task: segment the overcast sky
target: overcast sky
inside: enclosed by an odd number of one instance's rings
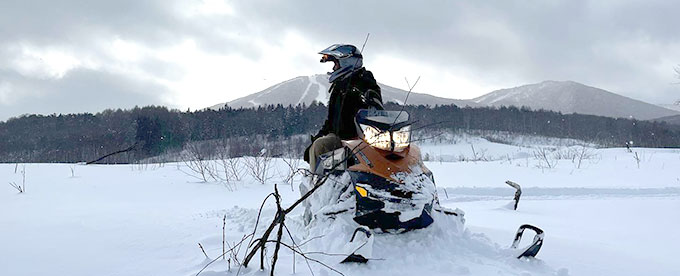
[[[572,80],[652,103],[671,103],[680,98],[680,89],[673,68],[680,63],[680,1],[575,0],[553,1],[338,1],[182,0],[51,1],[19,0],[1,0],[0,5],[0,120],[28,113],[50,114],[54,113],[97,112],[107,108],[127,108],[152,104],[192,110],[235,99],[296,76],[326,73],[331,65],[319,63],[318,51],[334,43],[351,43],[360,47],[367,33],[372,34],[365,49],[364,64],[381,83],[406,88],[405,78],[422,77],[415,91],[451,98],[471,98],[499,89],[548,80]]]

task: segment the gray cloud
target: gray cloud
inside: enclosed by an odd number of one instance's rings
[[[295,30],[317,45],[344,42],[360,44],[368,31],[373,35],[366,49],[367,59],[377,53],[416,60],[438,69],[462,68],[479,83],[505,83],[515,85],[546,80],[573,80],[653,103],[671,102],[680,97],[677,86],[670,85],[674,80],[672,65],[680,63],[680,15],[680,2],[656,0],[649,1],[577,0],[516,2],[512,1],[453,1],[437,0],[424,3],[409,1],[285,1],[251,0],[228,1],[235,11],[234,16],[207,16],[191,18],[178,15],[186,1],[76,1],[7,0],[0,2],[0,68],[0,82],[11,83],[13,91],[27,95],[36,94],[24,89],[53,92],[69,90],[71,95],[88,96],[86,91],[100,91],[91,86],[79,86],[73,81],[90,82],[107,82],[118,89],[102,90],[123,95],[130,100],[118,102],[113,95],[110,102],[123,104],[162,103],[160,95],[171,92],[158,85],[137,79],[121,72],[107,74],[106,64],[96,71],[82,70],[68,73],[62,80],[44,80],[22,76],[13,68],[5,66],[16,54],[8,50],[10,46],[25,43],[39,47],[62,47],[97,58],[105,63],[114,61],[106,55],[100,41],[116,37],[142,44],[152,49],[170,45],[187,38],[193,39],[202,50],[209,53],[238,55],[256,61],[263,55],[252,43],[259,40],[274,45],[280,44],[287,30]],[[149,59],[138,63],[141,70],[160,78],[175,79],[183,74],[183,69],[159,60]],[[25,95],[21,106],[8,106],[1,117],[28,112],[44,112]],[[53,108],[56,112],[88,106],[82,97],[79,106],[65,100],[63,109]],[[310,68],[316,65],[314,60],[309,60]],[[139,92],[144,90],[156,91],[152,94]]]
[[[37,114],[98,112],[105,109],[128,108],[163,103],[159,97],[168,91],[163,87],[125,76],[105,72],[81,69],[69,71],[62,79],[51,79],[41,80],[33,78],[28,78],[13,72],[0,71],[0,78],[11,84],[14,91],[20,91],[25,94],[12,93],[5,96],[5,100],[10,103],[3,104],[0,100],[0,121],[23,114]]]
[[[343,39],[358,43],[368,31],[374,35],[367,52],[388,52],[420,60],[443,69],[452,66],[464,67],[482,77],[476,81],[484,82],[484,77],[493,78],[497,75],[511,75],[518,84],[553,79],[561,80],[568,79],[605,87],[626,95],[654,102],[664,102],[678,96],[678,88],[667,85],[672,78],[672,66],[665,75],[653,70],[660,62],[671,57],[680,58],[680,33],[676,30],[680,23],[680,3],[671,1],[538,1],[518,3],[513,1],[431,1],[424,3],[409,1],[348,1],[326,5],[313,1],[299,1],[293,6],[287,2],[254,1],[237,2],[238,11],[274,30],[282,25],[300,30],[308,36],[331,43]]]

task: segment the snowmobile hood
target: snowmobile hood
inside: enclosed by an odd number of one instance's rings
[[[411,173],[411,168],[415,166],[420,167],[426,174],[431,172],[422,163],[420,149],[413,144],[400,153],[382,150],[372,147],[363,140],[350,140],[348,141],[343,141],[347,148],[352,149],[354,154],[356,163],[348,168],[348,170],[373,174],[397,183],[401,183],[396,175],[400,173]]]

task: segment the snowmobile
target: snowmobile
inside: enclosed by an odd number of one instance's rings
[[[330,175],[324,184],[329,184],[328,192],[306,202],[305,219],[307,223],[313,219],[321,217],[331,217],[353,212],[352,220],[360,225],[353,233],[350,242],[348,257],[341,262],[366,262],[371,258],[374,233],[401,233],[427,227],[434,222],[435,212],[441,215],[436,217],[452,219],[462,230],[465,220],[463,210],[445,208],[440,205],[433,175],[423,162],[419,147],[410,143],[412,122],[407,111],[392,111],[372,109],[361,109],[355,117],[355,124],[359,138],[342,141],[343,147],[321,155],[314,175]],[[519,257],[534,257],[542,244],[542,230],[530,247],[519,253]],[[513,248],[517,248],[524,229],[539,230],[524,225],[516,236]],[[300,187],[303,193],[311,187]],[[334,194],[339,190],[341,195]]]

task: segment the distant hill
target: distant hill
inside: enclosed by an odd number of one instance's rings
[[[564,113],[577,113],[622,118],[634,118],[640,120],[645,120],[676,115],[680,115],[680,112],[668,109],[626,97],[601,89],[570,81],[546,81],[536,84],[531,84],[512,88],[497,90],[471,100],[476,103],[483,106],[525,106],[535,109],[543,109],[557,111]]]
[[[674,104],[657,104],[660,106],[664,108],[670,109],[673,110],[680,112],[680,100],[678,100],[673,103]]]
[[[243,108],[255,107],[265,105],[274,105],[281,104],[285,106],[291,105],[295,106],[304,103],[308,105],[315,101],[319,102],[323,104],[327,104],[329,95],[328,90],[330,86],[327,75],[317,75],[297,77],[272,86],[262,91],[225,103],[218,104],[210,107],[212,109],[218,109],[224,107],[226,103],[231,108]],[[408,104],[417,105],[431,105],[429,106],[455,104],[461,107],[470,106],[477,106],[476,104],[467,100],[460,100],[437,97],[431,95],[412,92],[409,96],[408,100]],[[381,89],[384,102],[393,102],[402,104],[406,97],[407,91],[379,83]]]
[[[674,115],[672,116],[668,116],[654,119],[651,121],[662,121],[667,123],[676,125],[680,125],[680,115]]]

